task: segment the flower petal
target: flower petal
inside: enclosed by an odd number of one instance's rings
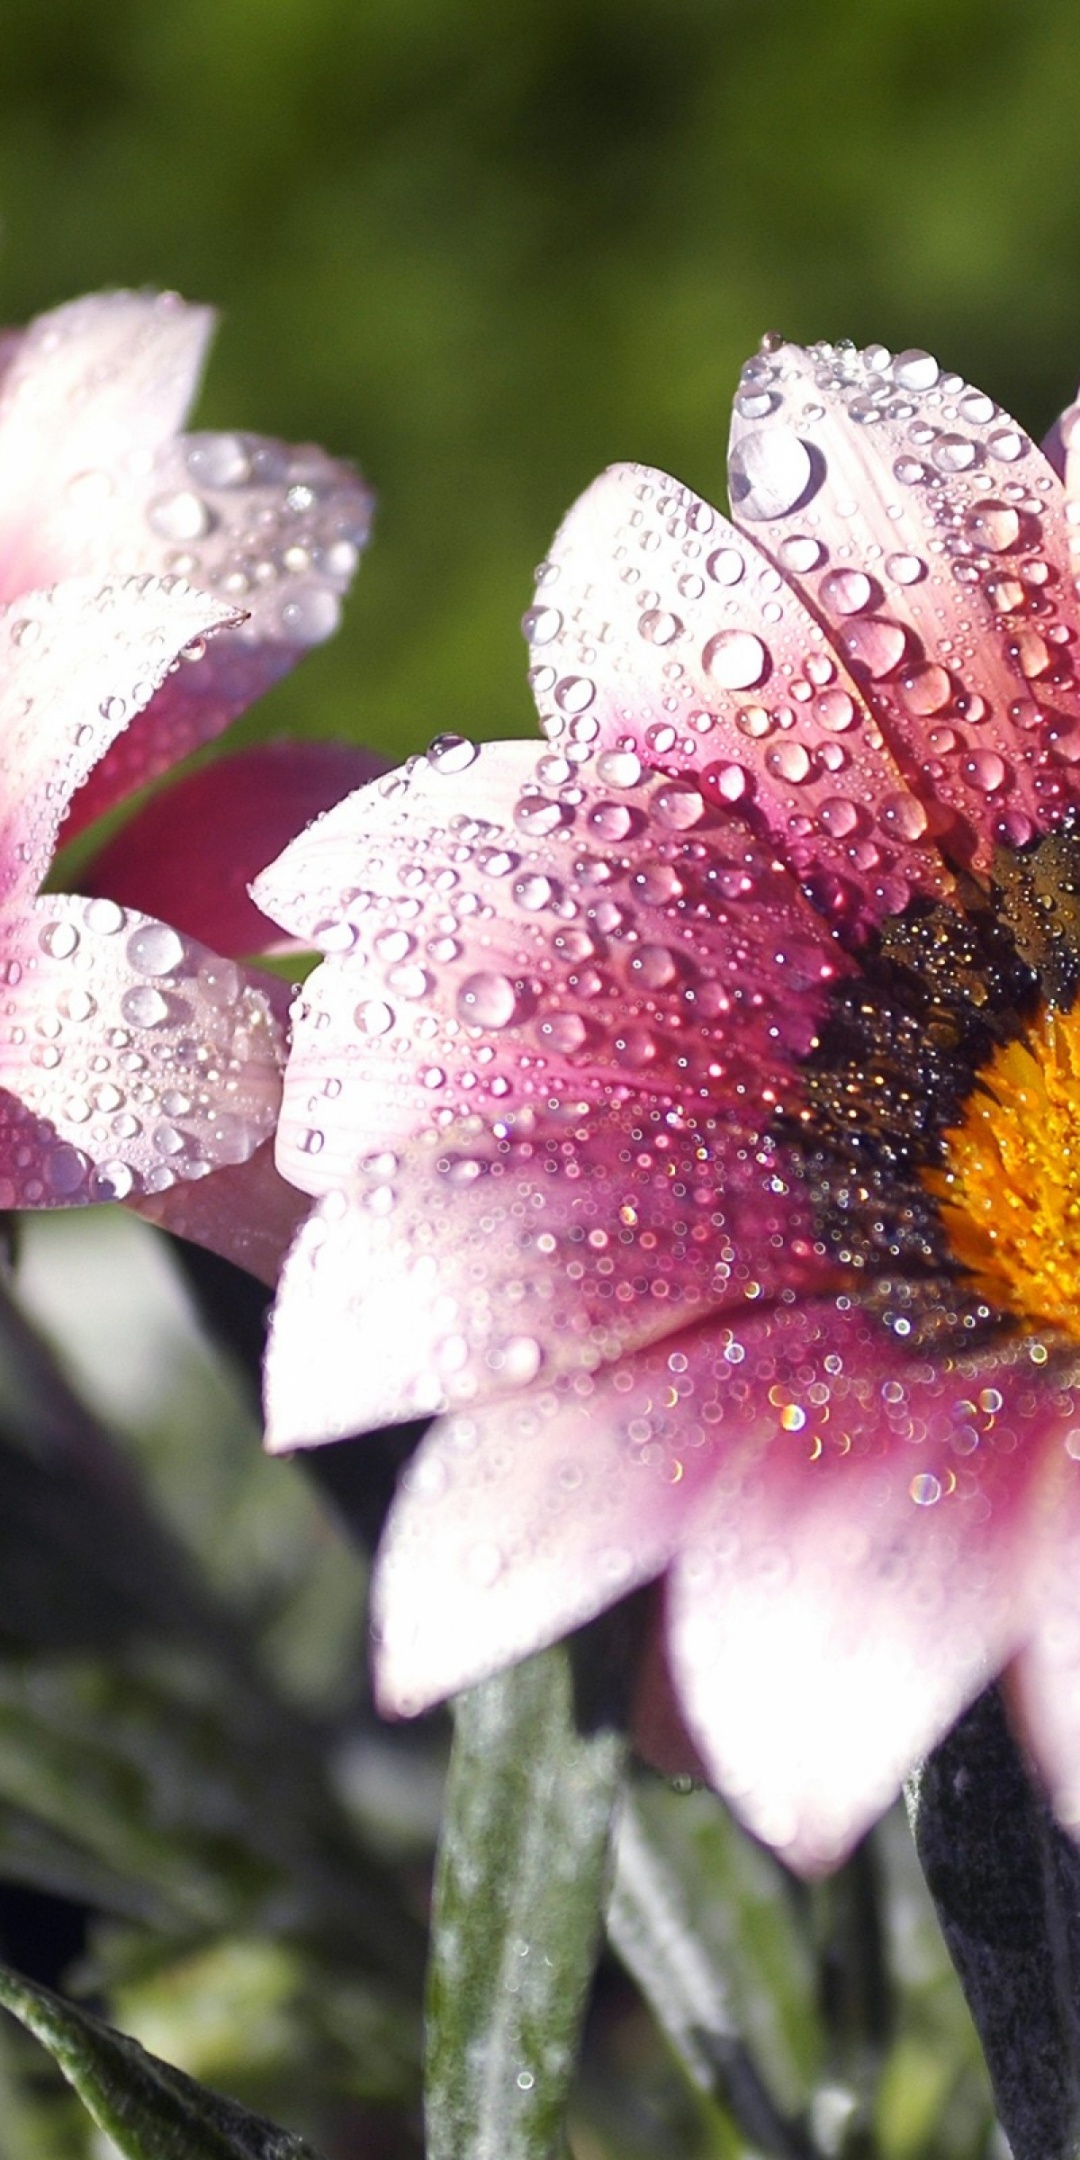
[[[272,1140],[265,1140],[244,1163],[217,1168],[212,1176],[179,1183],[166,1190],[130,1203],[136,1213],[173,1234],[211,1250],[272,1286],[277,1280],[284,1258],[308,1207],[307,1199],[281,1178],[274,1165]]]
[[[899,775],[852,675],[825,640],[820,623],[752,541],[682,485],[649,468],[623,465],[605,472],[572,509],[556,537],[524,626],[533,654],[531,678],[545,731],[560,751],[575,744],[632,750],[653,769],[690,772],[712,802],[735,805],[767,833],[831,919],[855,935],[917,894],[941,894],[950,884],[936,851],[926,840],[927,816]]]
[[[202,766],[145,803],[80,876],[80,888],[158,916],[223,953],[237,957],[267,949],[275,940],[272,926],[248,896],[248,886],[262,867],[313,819],[388,767],[375,753],[337,742],[297,741],[260,744]]]
[[[669,1581],[669,1656],[681,1706],[710,1774],[756,1833],[780,1848],[795,1868],[812,1873],[833,1865],[895,1794],[905,1772],[999,1668],[1026,1631],[1038,1553],[1030,1500],[1046,1430],[1057,1414],[1022,1342],[967,1360],[901,1363],[886,1330],[858,1315],[820,1304],[774,1313],[739,1333],[746,1352],[740,1455],[728,1463],[697,1514]]]
[[[163,686],[143,717],[100,765],[71,810],[71,834],[212,737],[292,667],[305,651],[332,635],[370,527],[372,496],[353,469],[309,445],[295,448],[252,435],[191,435],[164,446],[148,474],[141,470],[121,497],[119,481],[110,547],[117,567],[135,563],[180,576],[229,600],[244,617],[234,632],[216,640]],[[105,543],[100,529],[94,537],[98,561]]]
[[[731,1342],[731,1330],[679,1334],[610,1369],[530,1391],[516,1404],[504,1402],[442,1420],[427,1434],[402,1481],[383,1539],[372,1588],[379,1706],[387,1713],[410,1716],[566,1633],[664,1569],[682,1545],[717,1469],[719,1441],[708,1421],[717,1390],[709,1388],[700,1422],[686,1407],[686,1376],[692,1361],[700,1373],[698,1344]]]
[[[186,306],[175,296],[114,292],[82,298],[36,319],[15,342],[0,382],[0,465],[5,479],[0,510],[0,598],[4,599],[75,576],[107,573],[123,566],[114,560],[117,531],[128,519],[117,508],[117,487],[142,472],[180,425],[195,391],[214,318],[210,309]],[[145,556],[125,566],[131,570],[157,567]]]
[[[245,1160],[273,1129],[280,1088],[282,1037],[273,1006],[281,986],[244,977],[238,968],[159,922],[105,900],[50,894],[0,919],[5,991],[0,1012],[0,1087],[10,1098],[0,1128],[0,1205],[41,1206],[130,1197]]]
[[[1043,454],[1005,412],[924,353],[783,344],[764,350],[745,367],[733,417],[729,469],[733,515],[799,588],[848,658],[887,740],[952,859],[985,870],[996,842],[1023,845],[1077,799],[1076,764],[1080,756],[1080,694],[1072,651],[1075,615],[1063,490]]]
[[[268,1445],[275,1450],[310,1444],[446,1407],[514,1396],[537,1377],[588,1371],[703,1314],[822,1285],[830,1279],[800,1191],[787,1180],[781,1154],[747,1137],[734,1120],[672,1121],[640,1097],[631,1096],[578,1122],[572,1101],[519,1132],[498,1137],[476,1121],[414,1143],[399,1155],[384,1150],[370,1156],[350,1198],[332,1192],[305,1226],[286,1264],[267,1355]]]
[[[308,982],[298,1009],[278,1146],[279,1168],[315,1194],[351,1185],[362,1156],[473,1113],[505,1124],[558,1103],[583,1107],[624,1097],[694,1121],[735,1115],[744,1128],[773,1118],[780,1091],[797,1089],[791,1061],[810,1047],[827,984],[850,966],[791,882],[736,817],[707,805],[696,789],[625,767],[571,767],[510,741],[448,754],[442,746],[333,811],[299,839],[253,887],[260,906],[296,935],[312,939],[334,956]]]
[[[95,580],[72,580],[47,592],[29,594],[0,612],[0,735],[7,779],[0,815],[0,904],[35,892],[50,863],[59,825],[69,796],[193,641],[232,618],[229,607],[176,581],[139,577],[103,584]]]

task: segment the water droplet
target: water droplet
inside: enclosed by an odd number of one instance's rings
[[[603,753],[597,759],[596,768],[598,779],[606,786],[631,789],[639,783],[643,775],[643,767],[637,754],[631,750],[611,750]]]
[[[928,826],[928,817],[923,805],[911,794],[894,794],[883,799],[879,807],[878,816],[883,828],[908,842],[913,842],[924,836]]]
[[[150,503],[147,514],[152,529],[161,537],[177,542],[189,542],[205,536],[209,531],[213,522],[209,509],[199,495],[189,490],[183,490],[159,497]]]
[[[813,491],[814,467],[807,447],[790,428],[779,426],[749,433],[732,445],[728,463],[729,485],[732,504],[737,513],[753,521],[765,521],[788,515]]]
[[[454,733],[445,733],[436,737],[429,746],[426,754],[429,765],[439,773],[453,775],[466,770],[475,762],[479,754],[477,746],[468,739]]]
[[[863,572],[849,569],[838,569],[826,574],[819,587],[821,600],[829,610],[842,616],[855,615],[867,607],[871,601],[873,588],[869,579]]]
[[[996,753],[980,750],[964,761],[961,768],[965,777],[982,792],[988,794],[997,792],[1004,784],[1008,776],[1006,764]]]
[[[730,587],[739,582],[745,574],[745,560],[741,552],[731,547],[724,547],[715,551],[709,558],[706,566],[710,576],[719,584]]]
[[[105,898],[94,898],[87,903],[84,910],[84,920],[87,928],[96,934],[110,936],[122,930],[127,919],[124,910],[112,900]]]
[[[836,838],[848,837],[856,828],[859,821],[859,812],[855,804],[847,798],[833,797],[822,802],[818,811],[819,822],[826,832]]]
[[[901,698],[908,711],[917,716],[925,716],[939,712],[949,704],[952,694],[952,685],[947,670],[936,664],[927,664],[907,671],[901,676],[899,686]]]
[[[987,438],[987,449],[992,456],[1004,463],[1014,463],[1024,456],[1027,446],[1024,438],[1016,427],[1002,427],[991,432]]]
[[[519,1335],[508,1338],[489,1353],[489,1362],[494,1370],[512,1386],[526,1386],[536,1378],[543,1360],[543,1353],[540,1343],[531,1336]]]
[[[768,671],[770,663],[768,651],[762,641],[750,631],[731,629],[719,633],[707,642],[703,654],[703,664],[722,687],[733,690],[753,687],[762,682]]]
[[[886,618],[872,616],[851,623],[843,633],[844,647],[853,663],[865,670],[873,681],[889,675],[902,661],[907,647],[907,635],[902,626]]]
[[[585,1042],[587,1034],[586,1024],[579,1014],[567,1011],[560,1011],[545,1016],[539,1023],[536,1030],[537,1037],[542,1044],[560,1055],[570,1055],[580,1049]]]
[[[940,1480],[931,1473],[918,1473],[911,1479],[909,1490],[912,1500],[919,1506],[933,1505],[940,1499],[943,1489]]]
[[[80,1190],[85,1183],[90,1167],[87,1157],[73,1146],[61,1143],[49,1149],[46,1154],[44,1167],[47,1183],[53,1192],[68,1197]]]
[[[554,698],[561,711],[571,717],[582,714],[592,702],[595,695],[595,685],[589,678],[582,676],[566,676],[555,685]]]
[[[779,557],[785,568],[796,575],[806,575],[819,566],[824,558],[825,550],[819,542],[808,536],[793,535],[784,540],[779,550]]]
[[[814,710],[823,727],[834,733],[844,733],[851,728],[857,716],[857,708],[849,693],[841,688],[837,687],[822,692],[815,701]]]
[[[558,610],[546,605],[535,605],[528,609],[522,619],[522,629],[529,646],[543,646],[557,638],[562,628],[562,616]]]
[[[425,969],[415,963],[405,963],[390,970],[387,978],[388,986],[400,996],[410,1001],[415,1001],[425,997],[432,987],[431,978]]]
[[[661,822],[678,831],[690,830],[701,820],[705,810],[704,800],[698,789],[686,784],[673,783],[661,789],[656,795],[654,805],[655,813]]]
[[[302,645],[317,644],[329,638],[337,630],[341,617],[341,605],[337,594],[328,587],[311,585],[292,595],[281,608],[281,626],[286,638]]]
[[[185,954],[184,944],[177,932],[167,925],[159,923],[148,923],[132,934],[126,944],[126,954],[131,964],[145,974],[159,976],[173,973],[182,964]]]
[[[900,387],[915,391],[923,391],[931,388],[937,383],[940,371],[937,362],[931,355],[920,349],[913,348],[901,352],[894,361],[893,372],[894,380]]]
[[[362,1032],[370,1036],[378,1037],[388,1033],[394,1025],[395,1015],[392,1007],[383,1000],[369,999],[362,1002],[355,1008],[354,1015],[355,1022]]]
[[[1009,504],[994,500],[985,500],[973,505],[965,520],[966,528],[979,547],[991,553],[1003,553],[1014,545],[1020,534],[1020,520],[1017,511]]]
[[[979,447],[972,439],[955,432],[944,432],[935,439],[930,452],[931,461],[938,471],[949,474],[967,471],[981,461],[981,453]]]
[[[896,553],[887,557],[884,566],[886,573],[892,581],[906,587],[919,582],[925,577],[927,566],[923,560],[917,556],[906,553]]]
[[[659,646],[666,646],[676,641],[683,632],[685,626],[679,618],[671,612],[659,609],[649,609],[642,613],[638,622],[639,634],[647,641]]]
[[[161,1024],[168,1016],[168,1005],[161,993],[149,985],[132,987],[124,993],[120,1002],[120,1008],[123,1018],[140,1027],[152,1028]]]
[[[78,932],[70,922],[62,921],[48,923],[40,930],[38,942],[42,950],[53,958],[62,959],[70,957],[77,949],[80,941]]]
[[[529,912],[539,912],[552,901],[555,889],[548,878],[539,874],[532,874],[516,880],[513,889],[513,897],[518,906]]]
[[[806,747],[801,743],[788,740],[782,740],[771,745],[765,754],[765,765],[773,776],[798,785],[809,777],[811,769],[811,760]]]
[[[480,971],[467,977],[459,987],[456,1000],[457,1015],[470,1026],[499,1029],[509,1025],[515,1017],[518,1007],[517,994],[513,983],[507,976],[493,971]]]
[[[113,1160],[100,1163],[91,1175],[90,1190],[94,1199],[102,1202],[113,1201],[119,1202],[129,1197],[135,1188],[135,1175],[123,1161]]]
[[[251,464],[245,445],[234,434],[194,436],[186,445],[185,460],[191,476],[207,487],[224,488],[248,484],[251,477]]]
[[[626,805],[614,802],[603,802],[594,806],[589,815],[588,822],[590,829],[605,841],[616,842],[627,837],[633,826],[633,815]]]

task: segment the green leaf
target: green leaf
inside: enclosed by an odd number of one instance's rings
[[[0,2002],[42,2043],[79,2096],[96,2125],[109,2136],[125,2160],[318,2160],[318,2154],[301,2137],[271,2124],[205,2088],[95,2018],[0,1965]]]
[[[429,2160],[552,2160],[564,2151],[562,2121],[596,1951],[608,1878],[611,1824],[624,1754],[623,1740],[606,1724],[584,1732],[576,1721],[570,1651],[562,1644],[484,1684],[459,1700],[438,1867],[428,2007],[427,2124]]]
[[[616,1873],[607,1922],[611,1940],[699,2091],[720,2098],[756,2149],[779,2160],[813,2160],[816,2148],[801,2124],[787,2118],[770,2091],[739,2024],[726,1967],[728,1959],[715,1941],[715,1928],[703,1934],[699,1920],[703,1883],[683,1878],[651,1828],[644,1810],[629,1795],[621,1813],[616,1848]]]

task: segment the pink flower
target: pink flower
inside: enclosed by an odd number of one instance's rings
[[[1080,1821],[1080,1175],[1071,1141],[1080,1107],[1080,896],[1078,623],[1070,531],[1080,499],[1005,414],[923,353],[768,345],[743,373],[730,452],[733,525],[676,482],[646,468],[614,467],[569,513],[525,621],[547,748],[450,740],[329,812],[257,882],[258,904],[327,954],[298,1008],[278,1143],[279,1167],[319,1203],[286,1263],[267,1368],[270,1446],[291,1448],[425,1412],[440,1412],[398,1493],[374,1585],[378,1689],[388,1711],[409,1714],[573,1628],[636,1585],[662,1578],[666,1661],[686,1725],[710,1775],[754,1829],[808,1871],[837,1859],[970,1697],[1007,1663],[1014,1707],[1064,1820]]]
[[[0,347],[0,725],[5,785],[0,827],[0,1206],[41,1206],[154,1195],[246,1160],[274,1127],[283,1043],[275,989],[172,926],[108,896],[37,895],[57,844],[218,730],[309,643],[329,632],[366,528],[368,500],[356,478],[314,450],[292,451],[256,437],[176,434],[196,385],[211,315],[168,297],[115,293],[75,302],[6,337]],[[191,855],[188,837],[175,825],[171,854]]]

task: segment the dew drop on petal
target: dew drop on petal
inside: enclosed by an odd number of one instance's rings
[[[87,928],[99,935],[113,936],[125,926],[125,911],[115,902],[106,898],[94,898],[87,903],[84,912],[84,918]]]
[[[898,355],[893,366],[894,380],[900,387],[916,391],[928,390],[937,383],[940,371],[936,360],[928,353],[920,349],[908,349]]]
[[[127,942],[126,953],[131,964],[145,974],[157,976],[173,973],[182,964],[184,957],[184,946],[179,934],[169,926],[161,923],[149,923],[133,933]]]
[[[140,1027],[152,1028],[161,1024],[168,1017],[168,1005],[161,993],[150,985],[133,987],[124,993],[120,1006],[123,1018]]]
[[[926,575],[927,566],[920,557],[907,553],[895,553],[886,558],[884,566],[886,574],[892,581],[906,587],[920,582]]]
[[[506,975],[492,971],[479,971],[465,978],[457,992],[456,1007],[459,1018],[471,1026],[500,1029],[509,1025],[516,1015],[518,1002],[514,984]]]
[[[434,738],[427,751],[427,761],[437,772],[454,775],[468,769],[475,761],[479,753],[476,745],[468,739],[459,735],[448,733]]]
[[[947,671],[938,664],[928,664],[907,671],[901,676],[899,684],[900,696],[908,711],[917,716],[931,715],[942,710],[949,704],[952,694],[952,685]]]
[[[815,470],[807,447],[791,429],[781,426],[749,433],[732,446],[728,466],[731,501],[738,513],[752,521],[766,521],[787,515],[810,493]]]
[[[395,1017],[393,1008],[383,1000],[371,999],[364,1001],[356,1007],[354,1014],[355,1022],[362,1032],[370,1036],[379,1037],[389,1032],[393,1028]]]
[[[858,614],[870,603],[873,587],[864,572],[848,569],[830,571],[823,579],[819,589],[822,602],[833,613],[845,616]]]
[[[907,634],[901,625],[883,617],[869,617],[852,623],[842,634],[848,657],[874,680],[884,678],[900,664],[907,648]]]
[[[79,933],[70,922],[62,921],[45,924],[39,934],[39,944],[42,950],[52,958],[61,959],[69,957],[77,950],[79,943]]]
[[[158,497],[149,505],[147,516],[152,529],[161,537],[178,542],[189,542],[205,536],[211,528],[212,520],[208,507],[201,497],[191,490],[181,490],[174,493]]]
[[[736,629],[719,632],[705,645],[702,663],[721,687],[728,689],[741,689],[754,687],[763,681],[769,667],[769,654],[763,642],[752,632]]]
[[[1020,520],[1016,509],[1010,504],[994,500],[985,500],[975,504],[968,513],[965,522],[968,531],[979,547],[991,553],[1004,553],[1015,544],[1020,532]]]
[[[603,785],[631,789],[640,782],[643,774],[643,767],[637,754],[631,750],[614,750],[601,753],[596,764],[597,775]]]
[[[784,540],[779,551],[779,557],[785,568],[795,575],[806,575],[819,566],[824,558],[824,550],[821,544],[810,536],[793,535]]]

